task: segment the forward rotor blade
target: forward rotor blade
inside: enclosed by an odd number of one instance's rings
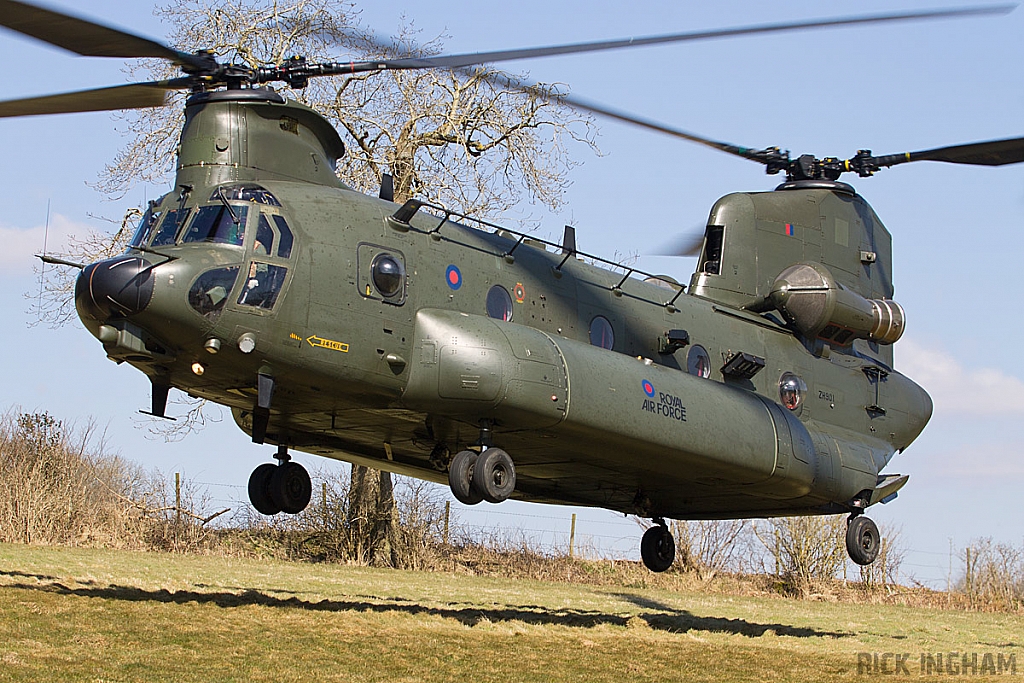
[[[0,102],[0,117],[9,117],[142,108],[162,106],[166,103],[167,91],[187,87],[191,79],[183,78],[167,81],[132,84]]]
[[[951,146],[929,150],[909,153],[910,161],[917,161],[924,160],[963,164],[990,166],[997,166],[1024,162],[1024,138],[1015,138]]]
[[[59,12],[14,0],[0,0],[0,25],[84,56],[135,58],[156,57],[201,69],[207,66],[207,62],[187,53],[180,52],[155,41]]]
[[[376,65],[376,69],[399,70],[433,68],[457,68],[497,62],[585,52],[589,52],[679,42],[711,39],[753,34],[764,34],[806,29],[870,24],[1009,13],[1017,5],[993,5],[978,7],[857,16],[852,17],[756,25],[734,28],[562,45],[433,57],[384,60],[368,63]]]
[[[950,146],[921,151],[875,157],[863,152],[847,162],[847,170],[854,170],[863,175],[868,175],[882,167],[887,167],[915,161],[935,161],[970,165],[997,166],[1024,162],[1024,138],[1014,138]]]

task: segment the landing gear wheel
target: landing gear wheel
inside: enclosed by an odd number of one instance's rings
[[[297,514],[306,508],[310,500],[312,492],[311,480],[305,468],[296,462],[284,462],[274,468],[274,472],[270,479],[268,490],[271,498],[281,511],[291,514]]]
[[[674,560],[675,552],[674,540],[671,533],[667,527],[658,525],[650,528],[644,534],[641,541],[641,557],[646,567],[653,572],[664,572],[671,566]]]
[[[471,479],[471,489],[484,500],[493,503],[499,503],[508,499],[515,489],[516,481],[516,476],[514,464],[510,456],[504,450],[496,448],[489,448],[482,453],[476,461]]]
[[[455,498],[465,505],[476,505],[484,498],[475,492],[472,485],[473,475],[479,455],[473,451],[465,450],[456,454],[450,463],[448,475],[450,487]]]
[[[877,558],[880,548],[880,535],[877,526],[871,519],[861,516],[851,518],[848,522],[846,537],[846,545],[850,558],[859,565],[869,565]]]
[[[277,465],[266,463],[257,467],[252,473],[248,482],[248,493],[251,504],[259,513],[266,515],[274,515],[281,512],[281,508],[272,499],[269,492],[270,480],[279,467]]]

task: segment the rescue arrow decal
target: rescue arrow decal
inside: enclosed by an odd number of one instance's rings
[[[321,338],[315,335],[312,335],[305,340],[311,345],[309,346],[316,348],[324,348],[347,353],[349,350],[349,346],[347,343]]]

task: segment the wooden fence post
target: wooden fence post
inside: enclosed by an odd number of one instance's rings
[[[446,500],[445,503],[445,512],[443,534],[443,542],[446,547],[449,543],[449,539],[450,507],[450,501]]]

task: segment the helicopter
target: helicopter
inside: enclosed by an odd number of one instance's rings
[[[864,510],[893,499],[910,477],[882,472],[892,457],[913,442],[929,421],[932,405],[926,391],[894,369],[892,346],[905,330],[904,310],[893,300],[891,236],[865,200],[839,178],[846,172],[866,177],[885,167],[918,160],[997,166],[1024,161],[1024,138],[877,156],[864,149],[849,159],[792,157],[778,148],[755,149],[717,142],[570,97],[571,105],[671,134],[759,163],[787,179],[775,191],[734,193],[719,199],[709,214],[695,272],[688,285],[578,251],[571,229],[558,244],[414,199],[396,205],[386,182],[376,198],[351,190],[333,172],[345,146],[332,126],[315,112],[263,86],[279,80],[297,88],[317,76],[417,68],[469,68],[481,63],[707,37],[713,32],[443,57],[314,64],[298,58],[256,70],[219,62],[209,53],[186,54],[147,39],[31,4],[3,0],[1,25],[83,55],[165,58],[182,66],[182,78],[0,103],[0,117],[160,106],[168,90],[190,90],[173,190],[149,206],[125,255],[82,266],[74,297],[79,316],[112,361],[135,366],[152,381],[151,414],[164,418],[171,387],[226,406],[254,443],[277,445],[277,463],[257,466],[249,480],[250,501],[261,514],[300,513],[311,499],[310,475],[288,453],[297,450],[446,484],[464,504],[521,500],[601,507],[654,520],[640,543],[645,566],[663,572],[674,562],[674,541],[665,520],[848,514],[846,546],[854,562],[870,565],[880,549],[879,531]],[[913,14],[723,30],[730,34],[921,17]]]

